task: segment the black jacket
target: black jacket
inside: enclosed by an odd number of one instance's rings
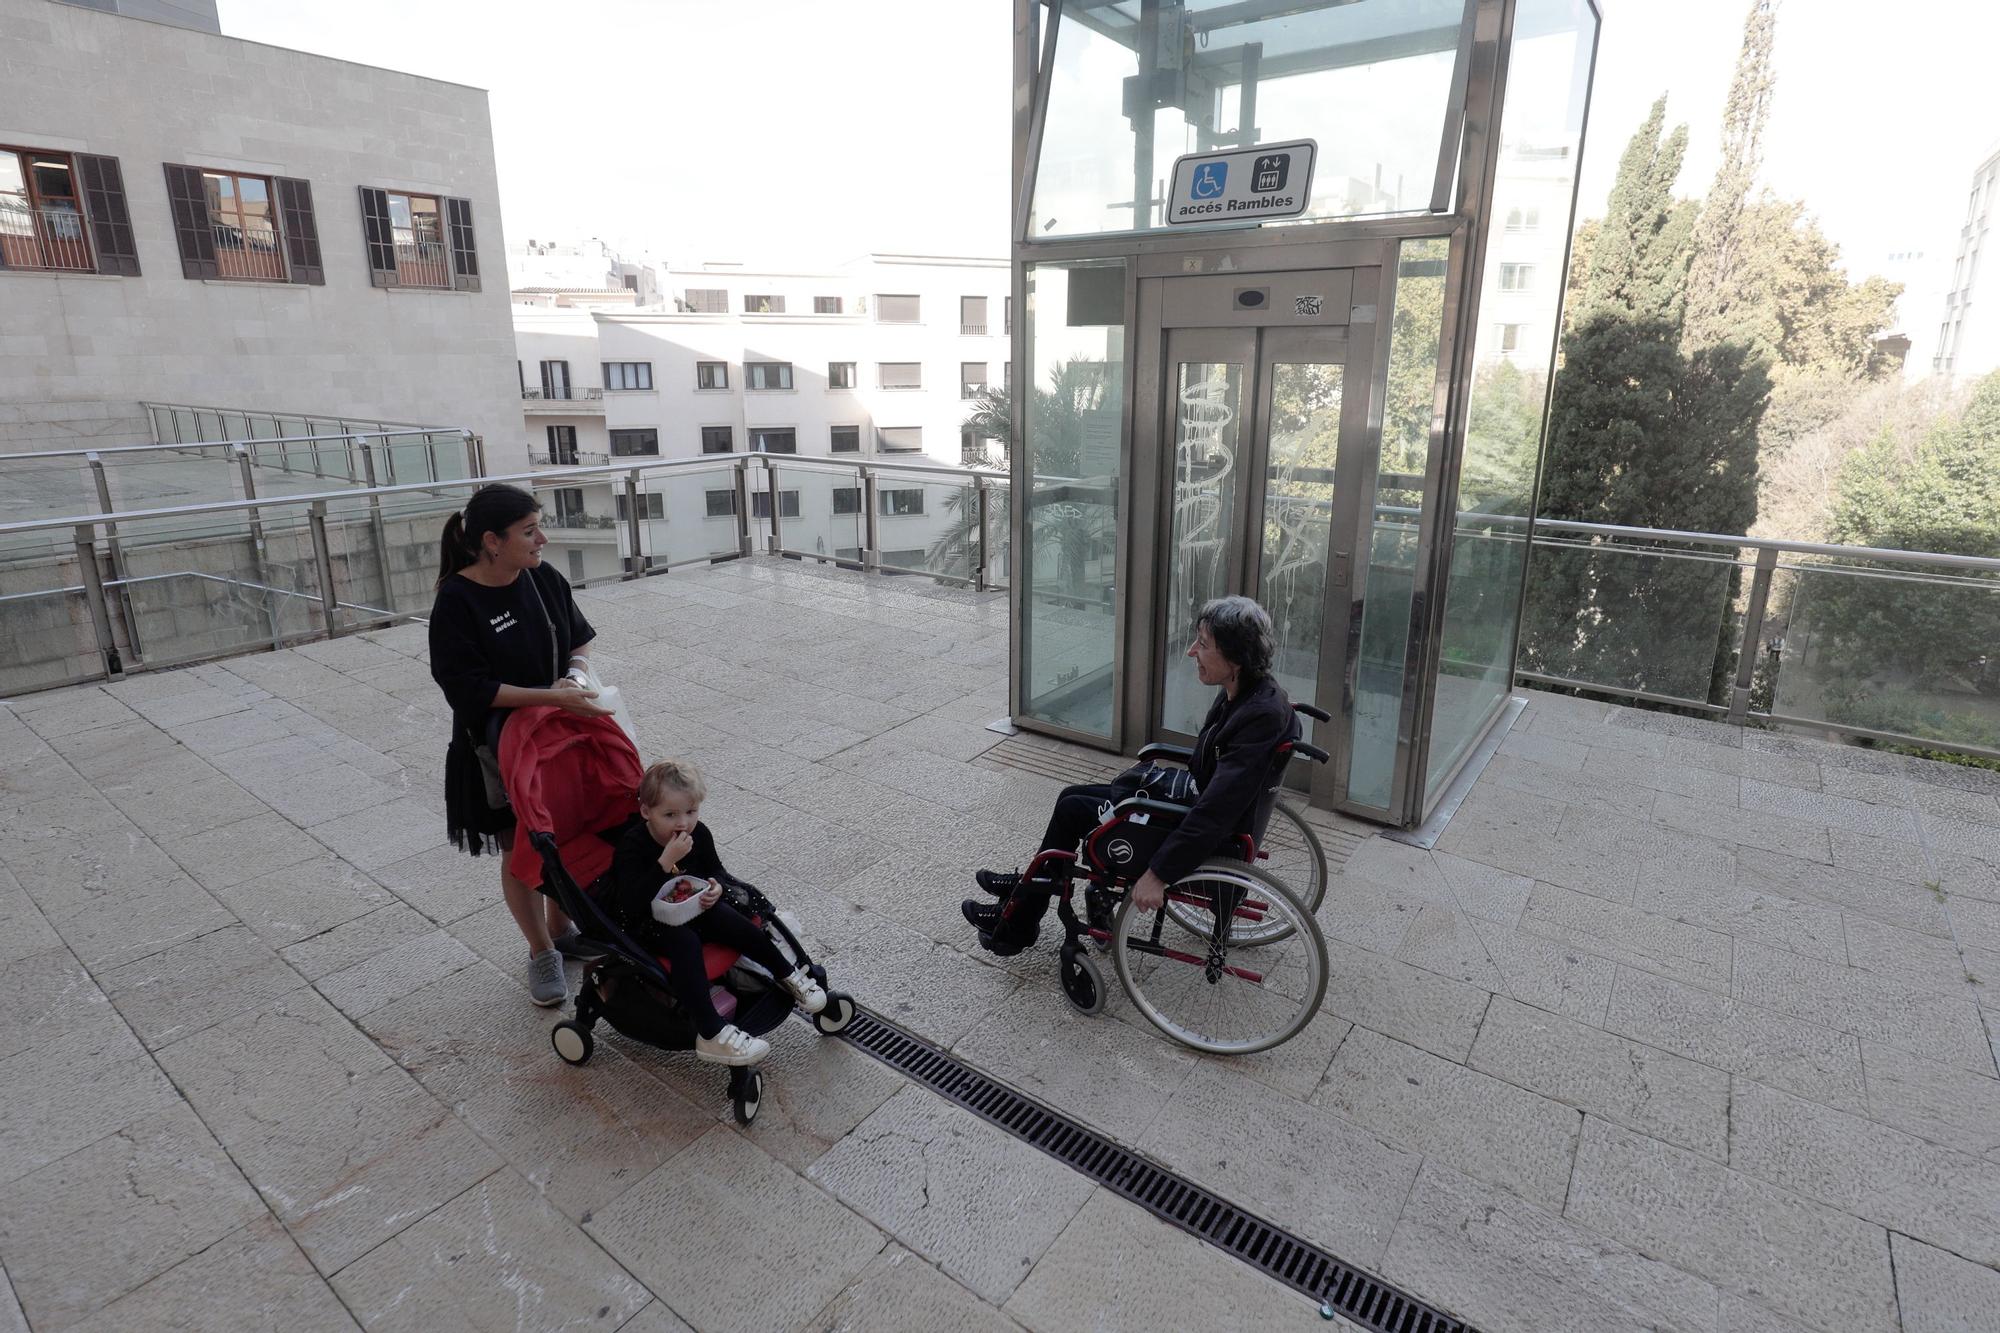
[[[1234,700],[1220,690],[1200,730],[1190,767],[1200,790],[1188,814],[1153,855],[1148,869],[1170,884],[1186,876],[1234,837],[1253,832],[1258,800],[1277,780],[1290,755],[1278,755],[1278,746],[1298,735],[1298,723],[1286,692],[1268,675],[1241,690]]]

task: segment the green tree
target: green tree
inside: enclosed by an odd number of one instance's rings
[[[1775,27],[1775,0],[1751,0],[1734,77],[1724,108],[1723,151],[1717,174],[1692,233],[1694,260],[1688,276],[1687,306],[1682,335],[1691,347],[1700,348],[1728,341],[1746,341],[1739,326],[1746,301],[1741,288],[1748,238],[1746,211],[1761,159],[1761,143],[1775,85],[1771,59]]]
[[[1662,93],[1626,148],[1607,205],[1607,214],[1597,229],[1587,257],[1572,260],[1585,266],[1580,299],[1573,323],[1607,311],[1678,326],[1683,316],[1683,282],[1689,270],[1691,236],[1697,208],[1674,200],[1673,191],[1686,151],[1688,131],[1684,123],[1663,136],[1666,96]]]

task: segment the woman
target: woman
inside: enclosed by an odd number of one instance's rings
[[[503,855],[514,821],[499,782],[497,763],[500,729],[511,709],[551,704],[586,716],[608,715],[583,683],[594,631],[577,607],[569,584],[540,555],[546,539],[539,526],[540,505],[531,494],[512,486],[493,483],[474,492],[463,511],[446,520],[441,539],[441,567],[429,629],[431,672],[453,709],[452,736],[446,762],[446,817],[452,842],[475,857],[485,850],[501,854],[504,899],[530,950],[530,998],[547,1008],[568,998],[562,956],[585,953],[558,906],[508,872]]]
[[[1187,815],[1161,845],[1130,892],[1134,907],[1148,912],[1161,909],[1167,886],[1189,874],[1230,840],[1251,831],[1259,799],[1276,778],[1279,745],[1294,735],[1295,717],[1287,695],[1270,674],[1275,645],[1272,623],[1266,611],[1248,597],[1232,596],[1209,601],[1198,614],[1194,640],[1185,655],[1194,659],[1200,683],[1220,689],[1199,733],[1189,769],[1199,790]],[[979,930],[981,945],[1000,957],[1014,955],[1034,943],[1053,888],[1048,882],[983,870],[974,877],[981,888],[1005,901],[994,905],[966,899],[961,908],[966,919]],[[1113,783],[1068,786],[1059,796],[1040,847],[1074,852],[1084,836],[1101,823],[1101,807],[1132,796],[1132,789]]]

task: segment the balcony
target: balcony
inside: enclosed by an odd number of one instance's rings
[[[90,272],[96,269],[83,215],[73,207],[57,206],[28,207],[15,196],[0,197],[0,269],[15,269]]]
[[[535,467],[565,467],[602,465],[609,462],[609,454],[598,452],[572,450],[554,454],[544,451],[531,452],[529,456],[531,465]]]
[[[523,389],[524,413],[531,416],[602,416],[604,412],[604,390],[596,387],[573,387],[553,390]]]

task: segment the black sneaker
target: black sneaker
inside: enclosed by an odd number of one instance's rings
[[[961,911],[966,920],[978,930],[980,945],[998,957],[1009,957],[1017,954],[1034,944],[1039,934],[1038,925],[1031,926],[1024,933],[1013,927],[1004,919],[1002,906],[980,903],[975,900],[963,900]]]
[[[587,961],[603,957],[607,951],[605,947],[588,939],[574,929],[552,939],[553,948],[564,958],[582,961]]]
[[[1109,932],[1113,928],[1115,901],[1111,895],[1094,887],[1087,887],[1085,891],[1086,923],[1090,928]]]
[[[975,873],[975,881],[982,890],[996,898],[1004,900],[1021,882],[1021,875],[1017,873],[1000,872],[982,869]]]

